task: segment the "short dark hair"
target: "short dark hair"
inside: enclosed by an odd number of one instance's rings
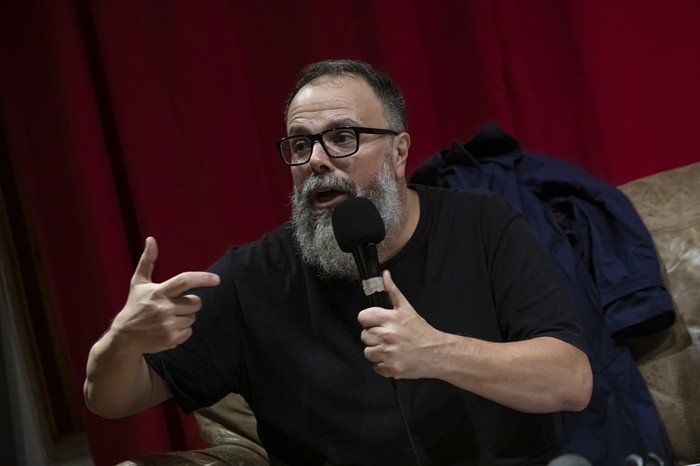
[[[334,59],[319,62],[308,65],[300,72],[298,80],[286,100],[284,110],[284,117],[286,122],[290,105],[292,100],[302,87],[319,78],[326,76],[336,76],[354,75],[364,79],[369,85],[380,100],[384,108],[386,120],[393,129],[400,132],[406,131],[407,127],[406,107],[404,97],[394,83],[385,73],[369,64],[358,61],[345,59]]]

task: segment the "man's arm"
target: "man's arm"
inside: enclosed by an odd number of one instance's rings
[[[121,417],[141,411],[165,400],[172,396],[164,380],[147,365],[143,355],[149,353],[155,353],[170,349],[184,342],[191,334],[196,312],[201,308],[201,301],[196,295],[182,295],[189,289],[216,285],[220,282],[218,276],[207,272],[184,272],[160,284],[152,282],[151,278],[157,256],[157,244],[153,238],[148,238],[143,253],[132,278],[130,290],[126,305],[115,318],[107,332],[92,346],[88,359],[84,393],[87,407],[95,413],[108,418]]]
[[[139,412],[166,400],[172,396],[164,380],[148,366],[142,354],[131,349],[128,340],[122,344],[116,342],[121,338],[110,333],[110,329],[92,348],[88,358],[86,379],[84,385],[84,394],[87,407],[94,413],[107,418],[118,418]]]
[[[389,273],[384,271],[384,283],[394,309],[369,308],[362,311],[357,317],[364,329],[360,338],[366,344],[365,357],[374,364],[376,371],[383,376],[399,378],[437,378],[513,409],[525,412],[537,413],[561,411],[580,411],[588,405],[592,390],[592,372],[587,355],[575,346],[551,337],[541,337],[515,342],[497,343],[441,332],[429,325],[411,306],[392,281]]]

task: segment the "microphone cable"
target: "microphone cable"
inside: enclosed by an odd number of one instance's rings
[[[396,380],[392,376],[391,381],[394,394],[400,413],[403,423],[405,432],[407,436],[412,452],[416,466],[421,466],[422,464],[420,460],[415,443],[411,429],[409,424],[407,416],[400,398],[397,384]]]
[[[399,395],[398,386],[396,379],[392,377],[390,380],[391,381],[395,399],[399,409],[405,432],[410,445],[416,466],[422,466],[418,453],[411,428],[402,402]],[[386,292],[383,290],[366,295],[370,304],[377,307],[390,308],[390,304]]]

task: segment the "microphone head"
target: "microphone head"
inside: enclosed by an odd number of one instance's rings
[[[585,458],[579,455],[575,454],[568,453],[562,455],[555,458],[546,465],[549,466],[592,466],[592,463]]]
[[[368,244],[377,244],[385,238],[385,229],[383,221],[376,207],[369,199],[362,197],[353,197],[347,199],[336,206],[332,213],[332,224],[335,237],[340,249],[345,252],[352,252],[355,247]]]

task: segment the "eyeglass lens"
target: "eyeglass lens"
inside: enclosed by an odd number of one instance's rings
[[[342,157],[350,155],[357,151],[358,147],[358,137],[356,132],[352,129],[336,129],[322,133],[321,140],[323,146],[330,157]],[[308,136],[291,137],[283,142],[282,147],[285,157],[289,162],[294,164],[306,162],[310,158],[313,148],[314,140]]]

